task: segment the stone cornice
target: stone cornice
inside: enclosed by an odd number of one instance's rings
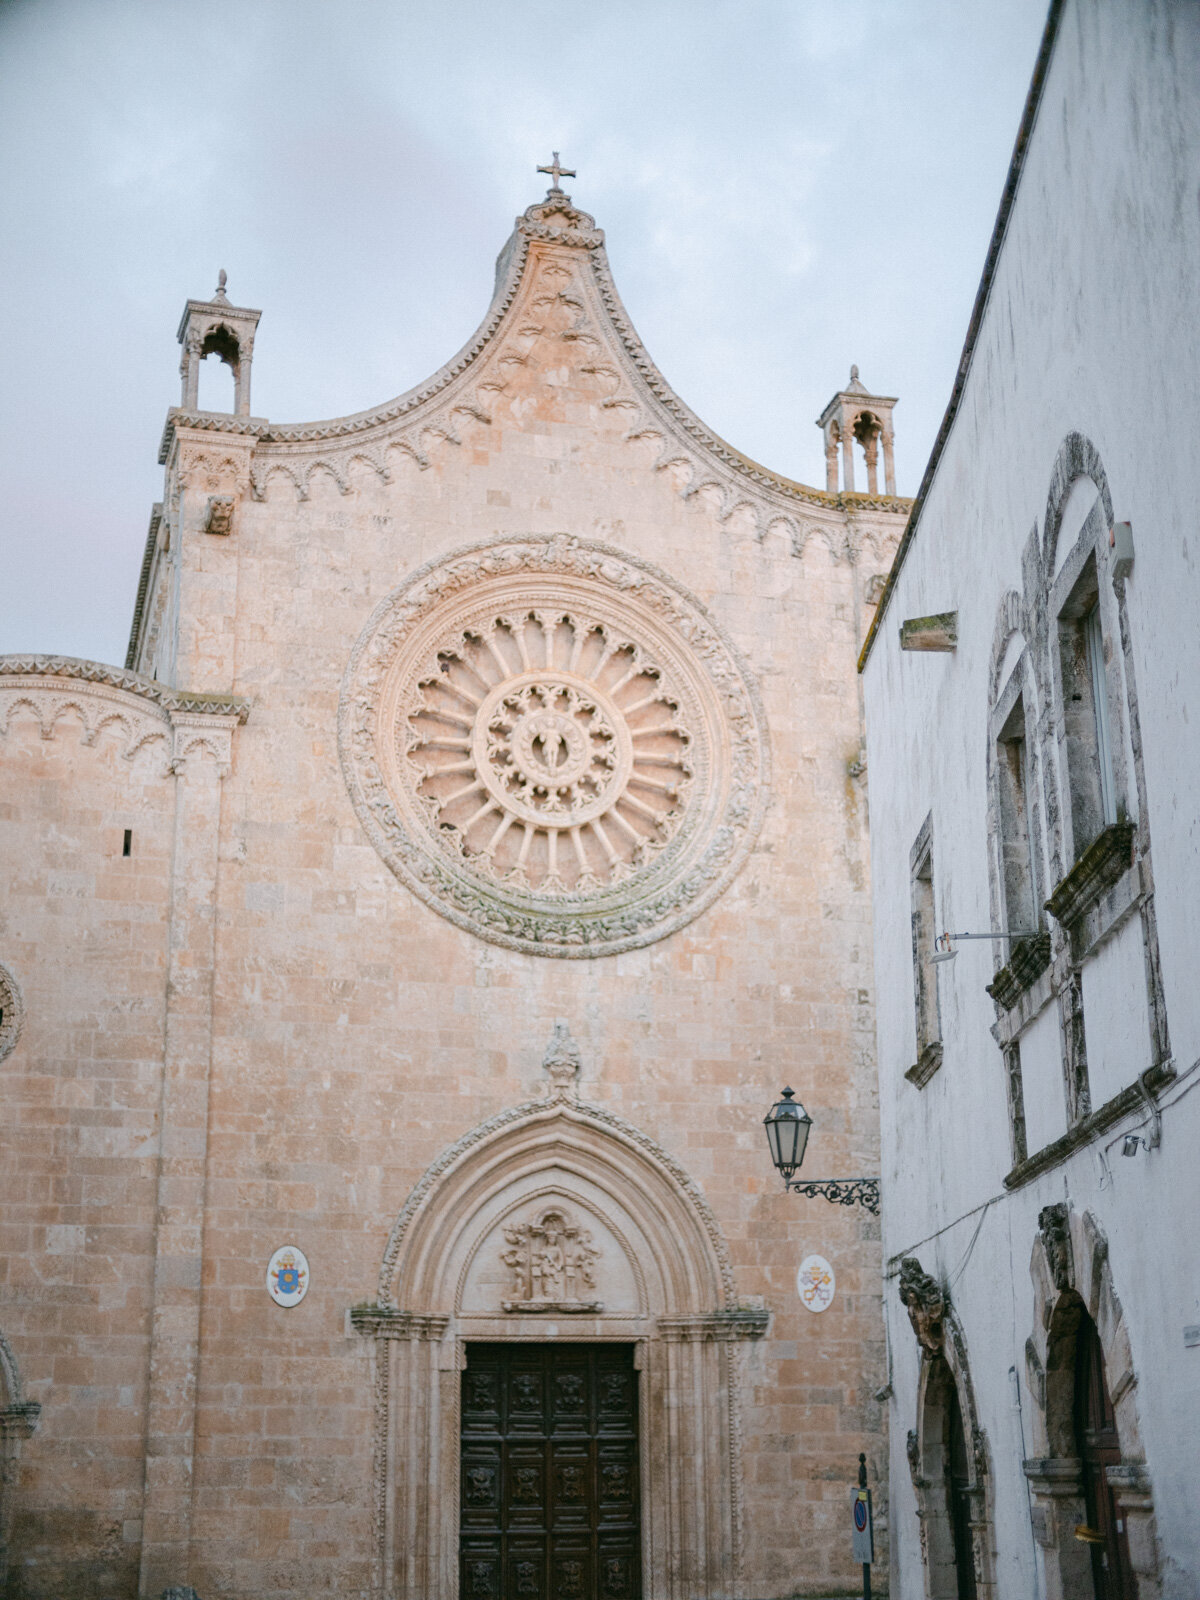
[[[252,446],[268,434],[270,426],[266,419],[240,417],[230,413],[215,413],[186,410],[180,407],[171,407],[168,411],[159,448],[158,463],[165,466],[178,429],[183,428],[222,435],[243,440]]]
[[[239,724],[244,724],[249,716],[250,702],[242,697],[226,694],[208,694],[175,689],[132,671],[89,660],[54,655],[14,654],[0,656],[0,678],[52,678],[93,683],[136,695],[158,706],[165,712],[236,719]]]

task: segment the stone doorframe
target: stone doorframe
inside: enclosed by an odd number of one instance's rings
[[[0,1590],[4,1589],[7,1576],[9,1540],[13,1511],[13,1497],[16,1484],[20,1441],[31,1436],[37,1426],[41,1409],[40,1402],[25,1400],[20,1373],[15,1356],[4,1334],[0,1330]]]
[[[1034,1537],[1042,1552],[1046,1600],[1090,1600],[1094,1592],[1089,1547],[1074,1538],[1074,1527],[1086,1521],[1081,1460],[1078,1455],[1073,1421],[1075,1345],[1081,1310],[1086,1310],[1098,1328],[1123,1461],[1106,1473],[1125,1523],[1138,1600],[1160,1600],[1162,1585],[1151,1482],[1146,1463],[1136,1404],[1137,1376],[1122,1308],[1113,1286],[1107,1240],[1093,1215],[1060,1203],[1043,1208],[1030,1262],[1035,1304],[1035,1328],[1025,1347],[1027,1386],[1032,1397],[1034,1455],[1023,1464],[1033,1495]]]
[[[908,1432],[906,1449],[917,1505],[926,1600],[955,1600],[958,1594],[952,1530],[946,1493],[946,1401],[952,1386],[957,1395],[968,1456],[971,1539],[978,1600],[992,1600],[996,1593],[994,1525],[988,1443],[979,1419],[962,1325],[950,1301],[949,1292],[923,1270],[915,1256],[900,1261],[899,1291],[921,1350],[921,1363],[917,1389],[916,1428]]]
[[[639,1379],[643,1588],[659,1600],[722,1600],[741,1593],[742,1505],[739,1374],[741,1342],[766,1332],[767,1311],[737,1302],[728,1252],[717,1221],[695,1182],[653,1139],[605,1109],[573,1100],[573,1086],[559,1078],[544,1099],[529,1102],[483,1123],[437,1159],[414,1188],[387,1241],[375,1302],[351,1309],[351,1325],[372,1342],[375,1395],[375,1593],[383,1600],[458,1600],[460,1389],[469,1340],[608,1341],[633,1343]],[[637,1302],[609,1314],[539,1316],[463,1310],[463,1288],[474,1254],[504,1211],[515,1183],[526,1198],[548,1196],[596,1216],[597,1195],[631,1267]]]

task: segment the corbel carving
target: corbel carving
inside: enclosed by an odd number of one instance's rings
[[[945,1342],[944,1318],[948,1309],[947,1297],[934,1278],[925,1272],[916,1258],[906,1257],[900,1262],[899,1295],[907,1310],[912,1327],[922,1349],[939,1356],[943,1351]]]
[[[1074,1280],[1073,1261],[1068,1209],[1065,1203],[1060,1202],[1042,1209],[1039,1215],[1038,1224],[1043,1240],[1047,1262],[1055,1288],[1061,1293],[1071,1288]]]
[[[204,530],[206,534],[226,536],[232,532],[235,499],[231,496],[213,496],[208,500]]]

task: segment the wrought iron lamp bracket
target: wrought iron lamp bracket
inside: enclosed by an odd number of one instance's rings
[[[873,1215],[878,1215],[880,1207],[880,1179],[875,1177],[857,1177],[845,1179],[825,1179],[817,1180],[795,1179],[785,1183],[785,1189],[801,1194],[808,1198],[823,1198],[831,1203],[846,1206],[861,1205]]]

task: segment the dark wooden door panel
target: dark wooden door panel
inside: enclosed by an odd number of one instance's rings
[[[472,1345],[463,1377],[460,1512],[460,1576],[462,1600],[639,1600],[641,1591],[637,1425],[637,1379],[630,1347],[571,1345]]]

